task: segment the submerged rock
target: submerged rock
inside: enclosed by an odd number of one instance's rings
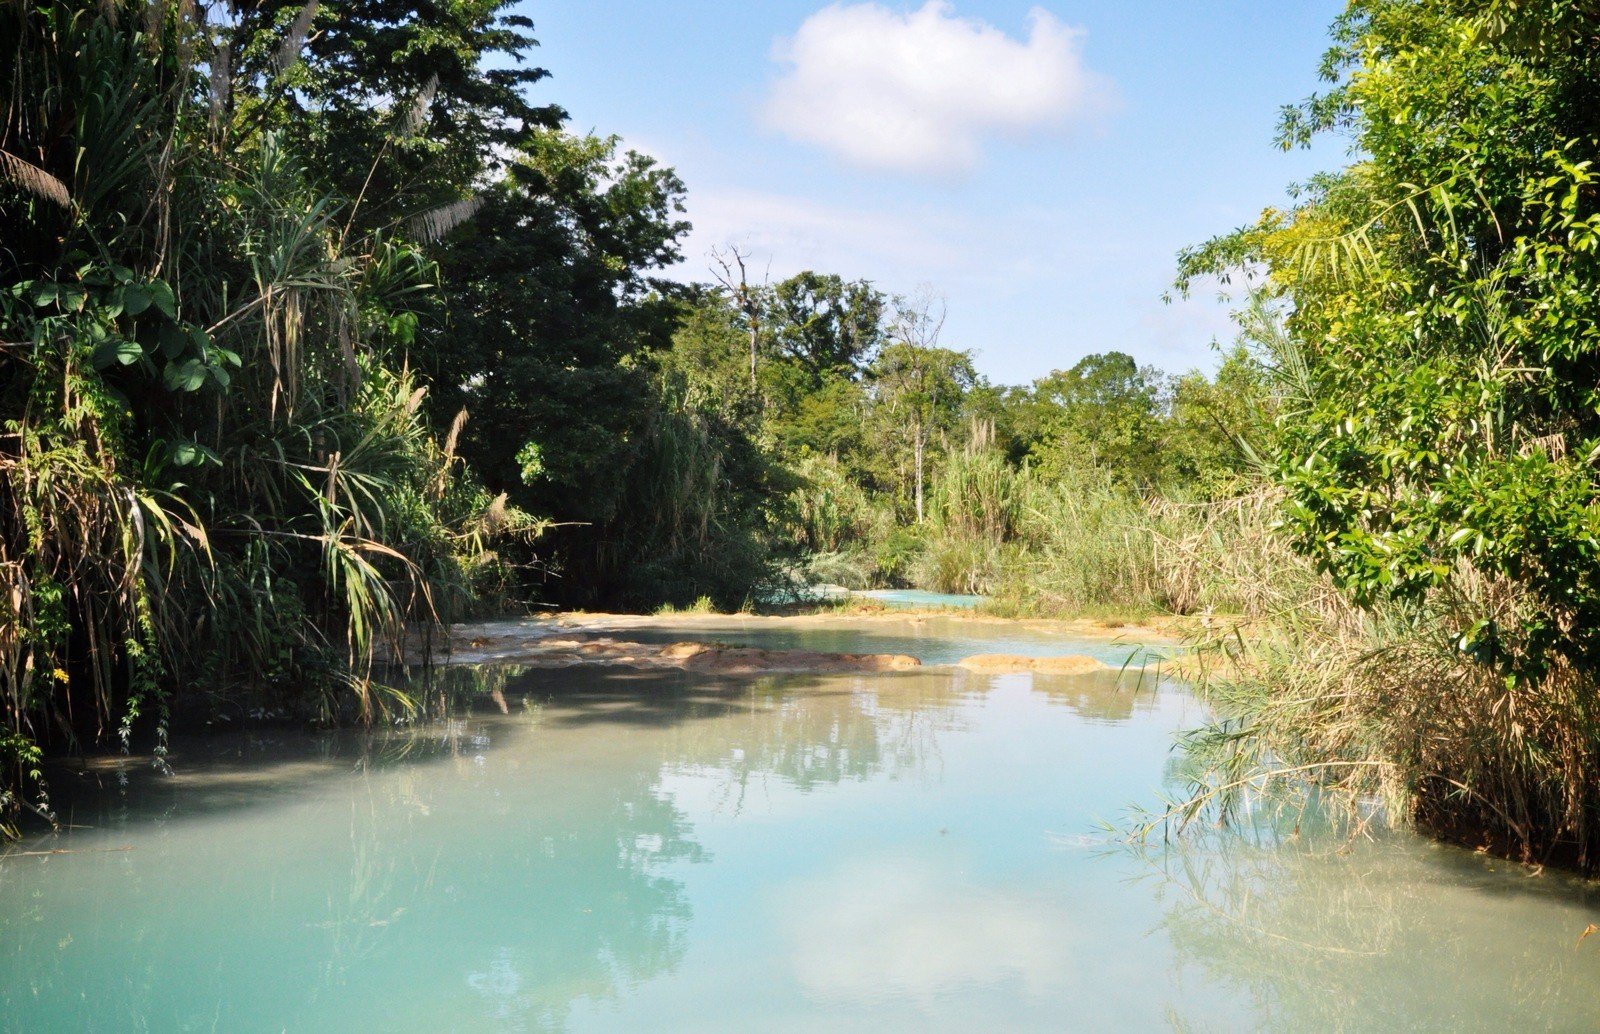
[[[921,667],[919,659],[904,654],[854,654],[744,647],[717,642],[683,641],[660,645],[588,634],[540,635],[530,636],[513,631],[496,636],[481,635],[460,640],[453,652],[438,659],[448,662],[477,663],[488,660],[557,667],[578,664],[605,664],[639,667],[659,667],[722,673],[804,672],[832,673],[900,671]]]
[[[900,654],[853,654],[792,650],[771,650],[747,647],[730,647],[719,644],[674,644],[668,650],[678,649],[684,667],[694,670],[726,672],[752,672],[775,671],[808,672],[895,671],[921,667],[921,662],[917,658]],[[688,654],[682,649],[693,646],[705,647]]]
[[[1035,672],[1049,674],[1084,674],[1107,670],[1107,666],[1095,658],[1081,655],[1072,655],[1052,657],[1031,657],[1009,654],[979,654],[967,657],[957,662],[958,666],[968,670],[987,673],[1006,673]]]

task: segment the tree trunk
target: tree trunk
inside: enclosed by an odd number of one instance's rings
[[[920,426],[917,430],[914,442],[915,472],[915,506],[917,523],[922,524],[924,517],[924,458],[925,436]]]

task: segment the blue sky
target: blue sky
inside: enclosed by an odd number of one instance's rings
[[[696,225],[676,277],[707,280],[707,249],[739,242],[774,279],[808,268],[870,279],[886,292],[909,293],[929,284],[949,305],[944,344],[976,351],[979,368],[996,382],[1024,382],[1098,351],[1119,349],[1170,371],[1214,366],[1211,339],[1231,336],[1226,307],[1211,295],[1171,306],[1162,302],[1179,248],[1246,222],[1283,197],[1285,186],[1345,160],[1343,142],[1327,141],[1312,152],[1281,153],[1271,143],[1279,107],[1317,89],[1316,66],[1341,0],[1053,0],[1044,4],[991,0],[827,4],[814,0],[524,0],[542,46],[535,59],[554,76],[540,86],[540,97],[568,108],[574,130],[612,133],[678,169],[688,186],[688,217]]]

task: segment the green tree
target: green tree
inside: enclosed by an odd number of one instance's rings
[[[384,699],[373,680],[374,662],[410,622],[422,626],[447,617],[474,595],[495,532],[534,526],[463,478],[451,443],[438,441],[420,410],[426,388],[404,362],[434,270],[413,244],[349,226],[343,199],[328,190],[280,124],[254,121],[282,99],[282,77],[300,61],[310,22],[282,25],[271,73],[234,81],[231,107],[197,104],[223,72],[205,59],[211,32],[185,3],[96,3],[41,2],[0,6],[0,50],[10,70],[0,89],[0,471],[0,752],[27,772],[35,733],[128,743],[139,721],[165,710],[170,685],[336,713],[354,705],[369,717]]]
[[[847,282],[835,275],[807,271],[772,286],[769,298],[767,324],[771,351],[798,367],[813,388],[833,376],[856,377],[869,365],[883,339],[887,300],[866,281]]]
[[[1463,645],[1511,674],[1539,676],[1555,661],[1586,665],[1600,659],[1600,508],[1590,458],[1600,447],[1600,213],[1592,164],[1600,154],[1600,112],[1590,103],[1597,66],[1593,21],[1582,4],[1553,3],[1534,13],[1514,4],[1431,2],[1356,3],[1341,21],[1325,69],[1335,86],[1287,115],[1284,142],[1353,126],[1366,158],[1348,171],[1316,182],[1300,205],[1187,256],[1186,274],[1225,268],[1244,255],[1266,264],[1272,284],[1295,302],[1290,327],[1304,351],[1311,396],[1286,427],[1279,463],[1302,544],[1360,601],[1419,601],[1451,586],[1466,569],[1515,589],[1523,602],[1460,628]]]
[[[345,218],[370,227],[395,226],[412,219],[421,235],[454,205],[470,204],[483,185],[503,174],[510,158],[531,146],[540,132],[558,127],[566,116],[558,106],[536,104],[529,94],[549,73],[524,61],[536,44],[528,18],[512,13],[513,0],[344,0],[323,5],[316,0],[236,0],[207,10],[207,38],[197,41],[210,72],[209,102],[224,146],[239,148],[264,131],[281,130],[334,194],[353,203]]]
[[[938,346],[944,320],[943,303],[926,296],[898,302],[891,342],[881,350],[869,373],[877,419],[885,425],[899,450],[902,467],[907,470],[915,519],[920,525],[925,515],[925,494],[930,448],[948,440],[958,427],[965,396],[978,381],[971,354]]]
[[[1323,71],[1330,89],[1285,113],[1281,142],[1288,147],[1328,132],[1352,135],[1359,160],[1345,171],[1315,179],[1290,207],[1183,256],[1180,286],[1198,275],[1265,276],[1265,287],[1292,305],[1277,374],[1295,389],[1284,396],[1274,457],[1295,543],[1354,600],[1411,630],[1411,638],[1385,644],[1388,656],[1436,639],[1451,651],[1396,679],[1360,660],[1326,698],[1299,693],[1341,723],[1285,730],[1272,749],[1333,772],[1357,793],[1376,787],[1357,764],[1403,784],[1414,810],[1441,825],[1487,830],[1531,856],[1564,842],[1589,863],[1600,853],[1600,778],[1593,674],[1600,656],[1600,293],[1600,18],[1585,0],[1357,0],[1337,23]],[[1282,704],[1267,694],[1263,714]]]
[[[1031,457],[1046,477],[1058,477],[1080,466],[1105,471],[1116,482],[1140,489],[1153,488],[1160,478],[1164,380],[1157,370],[1139,367],[1131,356],[1118,352],[1088,355],[1066,371],[1057,371],[1035,382],[1027,406]]]
[[[493,489],[564,522],[610,519],[623,489],[619,473],[629,460],[630,435],[649,418],[644,355],[665,346],[676,318],[677,306],[661,295],[650,273],[677,259],[677,240],[689,225],[680,219],[683,187],[675,174],[634,151],[619,155],[617,141],[542,131],[519,153],[506,177],[484,192],[481,210],[446,236],[438,260],[450,307],[439,341],[420,357],[436,380],[439,412],[445,419],[464,408],[471,413],[461,448]],[[523,463],[532,448],[542,460],[535,468]]]

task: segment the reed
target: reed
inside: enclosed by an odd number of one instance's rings
[[[1491,615],[1503,618],[1536,605],[1514,587],[1459,566],[1443,589],[1418,606],[1357,608],[1293,551],[1275,526],[1270,497],[1222,504],[1226,521],[1248,531],[1240,546],[1213,554],[1225,562],[1212,573],[1240,607],[1238,621],[1219,620],[1195,635],[1186,671],[1214,712],[1214,719],[1180,738],[1190,785],[1143,829],[1253,818],[1263,810],[1289,811],[1294,825],[1312,807],[1354,833],[1372,824],[1408,826],[1528,863],[1556,863],[1592,872],[1600,866],[1600,695],[1592,674],[1561,663],[1539,678],[1507,678],[1465,649],[1466,632]],[[1194,571],[1193,551],[1168,546],[1161,562]]]

